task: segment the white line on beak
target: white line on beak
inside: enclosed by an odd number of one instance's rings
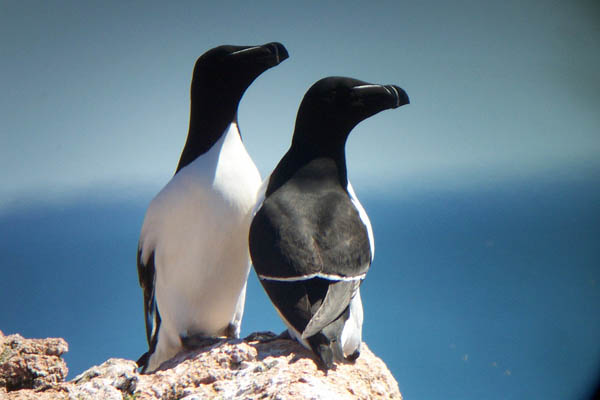
[[[367,84],[369,85],[362,85],[354,87],[353,90],[358,90],[371,88],[382,87],[379,85]]]
[[[258,48],[262,46],[255,46],[253,47],[252,47],[244,49],[231,53],[229,54],[231,55],[235,55],[240,54],[244,52],[253,50]]]

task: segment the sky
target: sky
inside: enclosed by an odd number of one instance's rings
[[[194,61],[206,50],[222,44],[256,45],[278,40],[287,47],[291,58],[260,76],[246,92],[239,107],[240,129],[247,148],[264,178],[289,147],[297,108],[306,90],[318,79],[336,74],[375,83],[395,84],[407,90],[411,105],[383,112],[357,126],[348,139],[346,151],[350,180],[374,222],[377,251],[375,264],[364,291],[381,285],[382,294],[392,289],[381,269],[398,259],[418,265],[452,262],[457,269],[453,289],[477,279],[477,259],[451,258],[452,250],[468,257],[467,243],[481,236],[484,247],[498,252],[488,275],[480,277],[484,289],[458,303],[499,307],[498,298],[486,298],[492,276],[497,283],[506,265],[525,267],[527,282],[500,279],[511,293],[519,293],[524,307],[540,312],[539,303],[530,303],[537,288],[550,297],[562,278],[582,278],[565,289],[573,295],[574,308],[598,299],[598,289],[576,290],[598,279],[599,255],[591,249],[600,239],[597,231],[600,202],[596,189],[600,176],[600,5],[594,1],[496,1],[302,2],[180,2],[167,4],[156,2],[0,1],[0,215],[4,259],[0,267],[15,283],[0,285],[5,306],[17,293],[29,295],[15,308],[0,310],[1,331],[68,336],[76,374],[85,368],[82,354],[97,363],[123,342],[101,344],[92,358],[84,340],[108,332],[92,326],[94,321],[117,325],[132,335],[142,330],[126,356],[133,357],[144,348],[141,310],[131,319],[132,326],[92,301],[91,292],[100,296],[100,283],[89,285],[81,278],[91,275],[122,302],[142,301],[135,279],[134,251],[145,208],[155,193],[172,177],[185,139],[189,119],[189,87]],[[470,398],[469,385],[443,369],[431,369],[432,342],[413,342],[413,349],[428,349],[419,355],[403,353],[381,354],[391,338],[377,333],[386,319],[380,314],[365,331],[406,392],[436,398],[426,383],[435,370],[457,388],[457,398]],[[439,306],[454,304],[442,289],[418,307],[423,314],[395,315],[430,327],[429,312],[447,323],[448,333],[457,321],[445,317]],[[68,307],[87,328],[79,336],[69,319],[52,331],[52,317],[35,314],[40,306]],[[425,276],[406,265],[399,268],[407,293],[415,296],[438,288]],[[484,237],[495,226],[504,238],[531,232],[538,242],[526,236],[511,258],[500,250],[502,240]],[[453,331],[457,339],[443,345],[445,351],[475,346],[476,337]],[[266,314],[265,320],[245,322],[249,329],[281,329],[275,314]],[[518,364],[535,371],[535,364],[517,363],[517,356],[498,375],[517,380]],[[562,372],[544,370],[533,387],[541,389]],[[410,220],[423,241],[415,245],[402,229]],[[248,301],[263,311],[270,307],[258,290]],[[541,263],[554,265],[543,282],[533,279]],[[482,381],[481,390],[503,387],[503,381]],[[576,260],[571,276],[563,270],[562,260]],[[519,314],[509,321],[516,330],[528,316]],[[396,236],[414,244],[406,255]],[[456,235],[451,243],[435,241],[450,232]],[[575,357],[586,352],[570,339]],[[518,351],[526,352],[533,342],[519,342]],[[54,256],[51,270],[38,260]],[[121,267],[125,278],[117,283],[112,279]],[[599,321],[593,318],[589,332],[597,332]],[[417,365],[406,370],[401,356]],[[566,334],[557,327],[553,343]],[[569,309],[559,308],[569,324]],[[560,359],[533,358],[550,364]],[[61,298],[52,285],[65,288]],[[590,343],[580,328],[581,343]],[[406,340],[420,337],[414,330]]]
[[[4,171],[0,199],[3,205],[27,193],[59,196],[86,186],[136,183],[159,187],[171,177],[187,133],[191,71],[196,58],[208,49],[224,43],[251,44],[280,41],[288,48],[291,58],[263,75],[250,87],[240,105],[239,120],[245,143],[263,175],[269,174],[289,145],[297,108],[305,91],[318,79],[332,75],[351,76],[368,82],[397,84],[405,89],[411,98],[411,106],[388,111],[359,125],[348,141],[349,172],[352,180],[378,189],[402,181],[444,180],[459,183],[472,180],[512,178],[554,168],[562,171],[572,165],[597,165],[599,152],[600,54],[597,50],[600,12],[596,2],[505,1],[501,2],[357,2],[259,3],[230,2],[209,6],[186,1],[168,5],[149,2],[1,2],[0,25],[1,143],[0,170]]]

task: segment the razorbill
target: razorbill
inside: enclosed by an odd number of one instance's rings
[[[137,362],[144,372],[153,371],[179,351],[188,337],[239,337],[245,298],[246,282],[250,266],[247,240],[252,210],[261,181],[259,172],[243,145],[237,123],[237,109],[244,92],[259,75],[289,57],[286,48],[280,43],[269,43],[261,46],[220,46],[206,52],[196,61],[191,86],[191,109],[188,135],[174,176],[152,201],[147,210],[140,235],[137,259],[139,281],[143,290],[146,331],[149,349]]]
[[[342,77],[329,77],[316,82],[307,92],[299,108],[291,146],[267,180],[263,183],[249,232],[249,246],[253,264],[260,281],[292,336],[319,356],[325,368],[331,368],[334,362],[355,360],[360,353],[363,312],[359,288],[373,259],[374,245],[371,224],[348,179],[345,158],[345,143],[350,132],[359,122],[383,110],[394,108],[410,103],[405,90],[393,85],[377,85]]]

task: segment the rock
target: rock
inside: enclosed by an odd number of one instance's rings
[[[58,381],[46,386],[28,387],[14,383],[10,388],[0,389],[0,399],[66,399],[73,400],[96,399],[134,399],[138,400],[155,399],[173,400],[178,399],[190,400],[211,398],[234,399],[402,399],[396,382],[383,362],[372,353],[364,343],[358,360],[353,364],[342,364],[326,372],[318,368],[314,355],[294,341],[276,337],[271,333],[256,333],[243,340],[224,340],[205,347],[183,351],[173,358],[162,364],[158,371],[150,374],[138,374],[134,361],[119,359],[111,359],[100,365],[91,368],[69,382]],[[13,390],[17,387],[25,388],[20,390]]]
[[[26,339],[17,334],[5,336],[0,332],[0,387],[4,387],[8,391],[23,389],[37,389],[55,385],[64,381],[68,371],[66,364],[60,356],[69,350],[65,340],[59,338],[37,339]]]

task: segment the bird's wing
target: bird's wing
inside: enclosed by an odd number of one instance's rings
[[[137,264],[139,283],[143,291],[144,311],[147,340],[149,345],[149,354],[153,353],[158,337],[158,328],[160,327],[161,319],[158,310],[155,297],[155,254],[153,249],[147,257],[142,256],[147,253],[143,247],[142,241],[140,243],[137,255]]]
[[[371,262],[373,261],[375,252],[374,236],[371,223],[369,218],[365,210],[362,205],[358,199],[351,183],[348,181],[347,187],[347,191],[352,203],[353,203],[357,210],[359,214],[361,220],[365,226],[367,230],[369,240],[371,255]]]

